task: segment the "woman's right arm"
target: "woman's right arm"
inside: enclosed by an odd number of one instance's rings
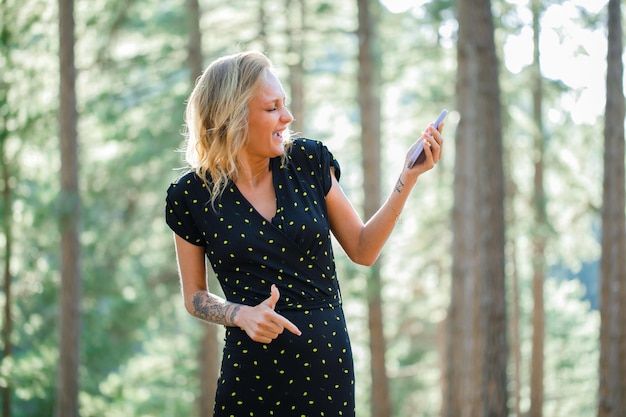
[[[229,302],[209,292],[206,283],[206,269],[204,248],[190,243],[174,233],[175,239],[175,243],[179,273],[181,281],[184,304],[188,312],[193,316],[205,321],[222,325],[231,326],[236,326],[235,319],[238,311],[242,305]]]
[[[291,322],[274,311],[275,306],[280,296],[277,286],[272,286],[270,297],[258,305],[253,307],[230,302],[209,292],[206,283],[206,269],[204,248],[190,243],[174,233],[178,265],[185,307],[191,315],[205,321],[227,326],[234,326],[242,328],[252,340],[263,343],[269,343],[286,329],[292,333],[300,335],[299,329]]]

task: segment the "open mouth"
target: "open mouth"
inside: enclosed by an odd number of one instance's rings
[[[272,134],[272,135],[274,139],[282,141],[283,139],[283,130],[279,130],[281,131],[274,131]]]

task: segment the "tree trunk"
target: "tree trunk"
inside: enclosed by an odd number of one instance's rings
[[[78,157],[76,100],[75,83],[76,78],[74,59],[74,0],[59,0],[59,25],[60,81],[59,132],[61,152],[61,185],[60,208],[61,248],[60,327],[60,357],[58,374],[56,416],[61,417],[69,417],[78,416],[79,374],[80,301],[81,285],[80,246],[79,240],[80,228],[80,204],[78,182]]]
[[[198,355],[199,362],[200,384],[199,407],[199,417],[212,417],[219,370],[219,360],[220,356],[217,335],[218,326],[211,323],[201,323],[203,331],[203,335],[200,343]]]
[[[2,168],[2,205],[3,209],[1,223],[5,242],[4,253],[3,285],[5,297],[2,334],[3,352],[3,359],[11,358],[13,351],[11,336],[13,330],[12,309],[13,304],[12,295],[12,271],[13,244],[12,211],[13,186],[11,184],[11,169],[6,147],[9,131],[7,126],[9,111],[8,101],[9,83],[0,75],[0,133],[0,161]],[[11,63],[9,43],[10,39],[8,11],[7,1],[3,1],[1,5],[0,14],[2,18],[0,25],[0,53],[5,59],[6,68],[11,68]],[[2,397],[2,415],[6,417],[12,417],[12,386],[9,379],[6,384],[0,388]]]
[[[358,14],[358,37],[359,41],[358,64],[358,94],[361,119],[361,139],[362,143],[364,187],[364,215],[367,220],[375,213],[380,206],[381,185],[380,140],[380,78],[379,57],[377,53],[375,13],[376,2],[372,0],[357,0]],[[388,417],[392,415],[388,380],[386,373],[385,360],[386,345],[383,329],[383,319],[381,294],[382,286],[380,273],[381,267],[380,258],[369,271],[367,290],[368,308],[368,321],[370,334],[371,374],[371,417]]]
[[[535,122],[534,137],[534,195],[533,202],[535,217],[535,232],[533,236],[533,276],[532,285],[533,303],[532,322],[533,326],[532,341],[530,392],[530,402],[529,417],[542,417],[544,390],[543,386],[544,372],[544,291],[545,269],[545,256],[547,221],[543,174],[544,170],[544,155],[545,143],[542,112],[542,105],[543,95],[539,45],[541,4],[541,0],[533,0],[532,5],[533,13],[534,49],[533,80],[534,84],[533,93],[533,118]]]
[[[517,261],[518,251],[516,236],[510,236],[506,245],[506,257],[508,265],[507,269],[509,270],[511,299],[510,303],[512,309],[510,321],[510,336],[511,340],[510,353],[512,356],[512,364],[513,368],[511,372],[512,380],[511,394],[513,397],[513,415],[516,417],[522,417],[521,404],[521,392],[522,388],[521,365],[522,361],[521,356],[520,323],[521,319],[520,306],[520,295],[519,270]],[[514,224],[517,218],[513,202],[518,198],[518,188],[511,175],[507,172],[506,181],[506,196],[505,211],[506,217],[505,224]],[[511,151],[505,151],[504,156],[506,159],[506,166],[511,166]]]
[[[259,28],[256,39],[260,41],[262,50],[265,54],[271,55],[271,48],[268,37],[267,30],[267,24],[268,18],[266,13],[265,4],[265,0],[258,0],[257,4],[258,6],[258,20]]]
[[[306,17],[305,0],[286,0],[285,9],[288,17],[286,34],[287,42],[287,64],[289,69],[288,82],[290,90],[291,102],[290,109],[294,117],[293,121],[290,128],[294,133],[299,134],[305,131],[304,106],[305,95],[304,86],[304,71],[305,31],[305,21]]]
[[[521,406],[521,350],[520,331],[519,327],[520,321],[520,300],[519,277],[516,258],[517,256],[517,250],[515,242],[509,242],[511,254],[507,257],[511,265],[512,307],[511,328],[511,347],[510,351],[513,356],[513,367],[512,374],[514,383],[513,386],[513,395],[514,399],[513,412],[516,417],[522,417]]]
[[[6,100],[7,94],[7,89],[4,80],[0,80],[0,114],[2,114],[0,130],[0,162],[2,165],[2,205],[3,209],[2,218],[2,232],[5,240],[4,253],[3,285],[5,298],[2,337],[2,341],[4,346],[3,353],[3,359],[9,359],[12,354],[12,344],[11,337],[13,324],[12,315],[12,278],[11,269],[13,240],[12,219],[12,198],[13,188],[11,185],[11,173],[5,147],[8,136],[7,121],[6,116],[8,112]],[[2,392],[2,416],[7,417],[12,417],[12,387],[9,380],[6,385],[1,388]]]
[[[198,412],[199,417],[212,417],[219,371],[219,350],[217,326],[209,323],[200,323],[203,332],[198,352],[198,368],[200,384],[200,391],[198,397]],[[200,26],[201,11],[198,0],[187,0],[186,4],[187,6],[189,34],[188,55],[187,59],[190,73],[190,86],[194,86],[197,78],[202,74],[203,70],[202,36]]]
[[[625,146],[624,127],[625,109],[623,89],[623,76],[621,10],[620,0],[609,0],[607,75],[606,85],[607,89],[604,135],[605,139],[602,224],[602,237],[600,314],[601,318],[600,335],[600,373],[598,417],[615,417],[622,416],[626,407],[626,344],[626,260],[624,256],[626,252],[626,228],[624,216],[625,206],[625,168],[624,164]]]
[[[454,417],[508,416],[507,401],[508,397],[506,372],[507,358],[504,276],[504,179],[502,163],[502,144],[498,74],[490,0],[465,0],[457,2],[459,16],[457,98],[461,118],[457,129],[454,195],[452,292],[448,320],[446,391],[444,395],[444,416]]]
[[[188,20],[189,38],[187,58],[190,75],[191,87],[195,86],[196,79],[200,76],[203,70],[202,37],[200,25],[201,12],[198,0],[186,0]]]

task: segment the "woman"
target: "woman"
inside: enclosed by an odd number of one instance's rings
[[[321,142],[307,139],[289,140],[287,126],[294,119],[286,107],[285,93],[267,58],[261,53],[245,52],[220,58],[211,64],[201,76],[189,98],[186,110],[187,139],[186,156],[191,170],[168,188],[166,219],[173,231],[185,308],[196,318],[226,326],[225,345],[215,404],[215,416],[354,416],[354,377],[351,348],[343,313],[331,242],[331,231],[352,261],[366,266],[375,262],[419,176],[433,167],[441,157],[443,140],[439,131],[431,127],[423,133],[425,160],[408,169],[405,164],[395,187],[378,212],[364,224],[339,185],[340,169],[338,162]],[[227,299],[211,294],[206,285],[205,255],[211,264]]]

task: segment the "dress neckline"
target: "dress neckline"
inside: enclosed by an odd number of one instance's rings
[[[272,217],[268,218],[263,215],[259,211],[245,196],[234,181],[231,181],[233,187],[237,192],[242,199],[252,210],[255,213],[264,220],[273,224],[278,225],[277,221],[280,220],[279,214],[282,209],[279,203],[278,193],[279,189],[278,179],[276,173],[279,167],[275,163],[276,158],[271,158],[269,168],[271,173],[271,177],[272,185],[274,190],[276,207],[275,211]]]

